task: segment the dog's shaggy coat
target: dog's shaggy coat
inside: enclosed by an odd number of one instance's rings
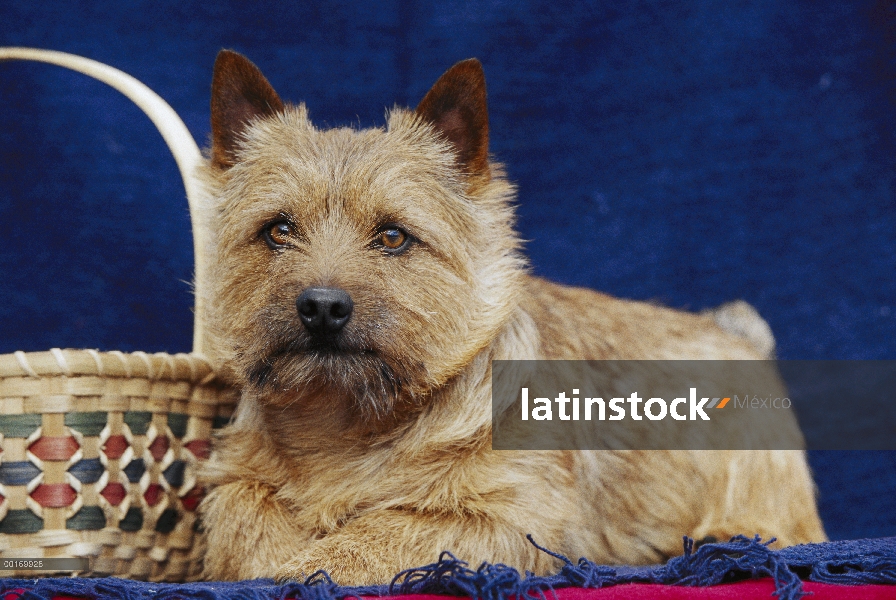
[[[824,539],[805,456],[801,451],[491,451],[491,361],[497,359],[760,359],[772,346],[762,320],[743,304],[701,316],[558,285],[528,275],[514,226],[514,188],[489,158],[485,82],[480,64],[473,59],[457,64],[440,79],[415,110],[393,109],[384,128],[319,130],[310,123],[304,106],[284,105],[261,73],[245,57],[223,50],[216,63],[213,82],[211,159],[204,173],[213,202],[214,287],[208,299],[222,365],[243,391],[237,416],[221,437],[204,476],[213,487],[201,508],[206,535],[205,576],[216,579],[268,577],[301,578],[323,568],[340,584],[383,583],[403,569],[432,562],[446,548],[474,565],[486,560],[543,573],[556,567],[554,560],[528,543],[525,536],[566,555],[613,563],[654,563],[681,551],[681,536],[725,538],[734,534],[776,536],[783,545]],[[345,328],[322,344],[303,326],[296,308],[302,290],[323,286],[346,291],[355,307]],[[400,253],[381,242],[384,227],[407,236]],[[781,431],[793,434],[793,422],[781,422]]]

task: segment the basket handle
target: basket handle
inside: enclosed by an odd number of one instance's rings
[[[196,170],[203,160],[202,154],[186,126],[170,105],[148,87],[135,78],[119,70],[94,60],[63,52],[21,47],[0,47],[0,60],[29,60],[47,63],[67,68],[92,77],[116,89],[136,104],[150,119],[159,131],[175,159],[185,186],[192,224],[195,262],[193,353],[204,354],[207,349],[204,322],[204,302],[207,283],[207,268],[206,253],[208,237],[200,211],[204,191],[196,175]]]

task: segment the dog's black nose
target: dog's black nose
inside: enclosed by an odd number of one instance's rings
[[[334,334],[341,330],[350,319],[353,309],[353,302],[349,294],[342,289],[321,287],[319,288],[308,288],[297,298],[296,305],[301,321],[312,334]]]

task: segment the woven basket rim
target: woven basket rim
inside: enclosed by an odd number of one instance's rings
[[[121,378],[138,378],[154,380],[188,381],[192,383],[207,384],[216,379],[216,373],[210,360],[200,353],[179,353],[171,354],[163,352],[149,353],[138,351],[128,353],[119,351],[100,351],[92,349],[64,349],[54,348],[48,351],[28,352],[18,351],[7,354],[0,354],[0,380],[8,378],[27,378],[91,376]]]

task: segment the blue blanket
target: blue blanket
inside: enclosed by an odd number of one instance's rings
[[[209,81],[215,53],[223,46],[243,52],[260,66],[284,98],[307,103],[318,125],[378,125],[393,102],[414,105],[442,72],[457,60],[476,55],[483,61],[488,79],[492,150],[520,187],[519,225],[536,273],[567,283],[591,286],[611,293],[695,310],[744,297],[771,322],[782,358],[896,359],[896,16],[890,3],[873,0],[637,1],[570,3],[542,0],[468,2],[436,1],[243,3],[232,0],[104,0],[81,2],[7,0],[0,3],[0,44],[55,48],[103,61],[138,77],[172,104],[201,144],[209,134]],[[43,64],[0,64],[0,353],[67,347],[176,352],[190,350],[192,245],[183,191],[174,162],[147,118],[118,93],[82,76]],[[896,535],[896,452],[815,452],[809,457],[817,475],[821,516],[833,539]]]

